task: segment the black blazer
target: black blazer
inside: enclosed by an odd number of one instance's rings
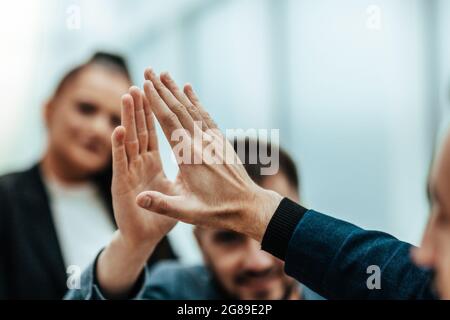
[[[50,209],[48,195],[43,183],[40,173],[39,164],[26,171],[10,174],[0,177],[0,299],[61,299],[67,290],[66,281],[67,276],[63,259]],[[165,237],[157,247],[149,262],[150,266],[157,261],[165,259],[177,259],[167,239]],[[110,192],[110,183],[107,188],[102,190],[112,220],[114,223]]]

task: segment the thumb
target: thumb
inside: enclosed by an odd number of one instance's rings
[[[147,210],[152,211],[159,214],[166,215],[173,218],[178,219],[186,219],[187,214],[184,197],[180,196],[171,196],[155,191],[146,191],[139,194],[136,199],[137,204],[141,207]]]

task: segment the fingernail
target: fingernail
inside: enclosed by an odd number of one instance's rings
[[[155,73],[153,69],[152,68],[148,68],[145,74],[145,76],[148,80],[149,79],[153,77],[155,77]]]
[[[151,88],[153,88],[153,84],[150,80],[146,80],[144,83],[144,85],[147,85]]]
[[[121,98],[123,103],[127,103],[129,100],[129,95],[128,93],[121,96],[123,97]]]
[[[139,88],[135,86],[131,86],[129,89],[129,93],[133,96],[133,92],[137,92],[135,91],[140,89]]]
[[[121,142],[124,136],[124,132],[125,128],[121,125],[119,125],[119,127],[118,125],[116,129],[117,131],[117,140],[118,138],[119,142]]]
[[[150,207],[151,203],[151,197],[149,196],[143,196],[138,199],[138,205],[144,208],[146,208]]]

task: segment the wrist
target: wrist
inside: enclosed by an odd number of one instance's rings
[[[270,190],[267,190],[257,186],[256,190],[253,193],[252,200],[246,214],[248,215],[249,219],[248,223],[245,225],[249,227],[245,233],[252,238],[260,242],[262,241],[264,235],[268,225],[283,198],[282,196],[275,192]]]
[[[137,254],[149,252],[153,250],[164,236],[165,235],[159,236],[154,235],[150,236],[146,235],[146,237],[134,237],[128,236],[121,232],[119,228],[116,238],[112,241],[121,247],[127,250],[131,253],[137,253]]]
[[[118,230],[109,245],[100,253],[97,263],[96,272],[96,276],[100,289],[105,296],[109,298],[122,298],[127,296],[134,285],[145,266],[156,245],[151,243],[143,243],[140,245],[131,244]]]

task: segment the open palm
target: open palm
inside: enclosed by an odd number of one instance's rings
[[[148,239],[162,238],[177,223],[174,219],[156,214],[152,214],[136,205],[136,197],[141,191],[152,190],[175,195],[182,189],[181,183],[174,183],[167,179],[164,173],[160,156],[152,112],[147,100],[140,89],[133,86],[128,93],[122,97],[122,125],[116,128],[112,137],[113,159],[113,171],[112,192],[114,212],[117,224],[125,239],[137,244]]]

